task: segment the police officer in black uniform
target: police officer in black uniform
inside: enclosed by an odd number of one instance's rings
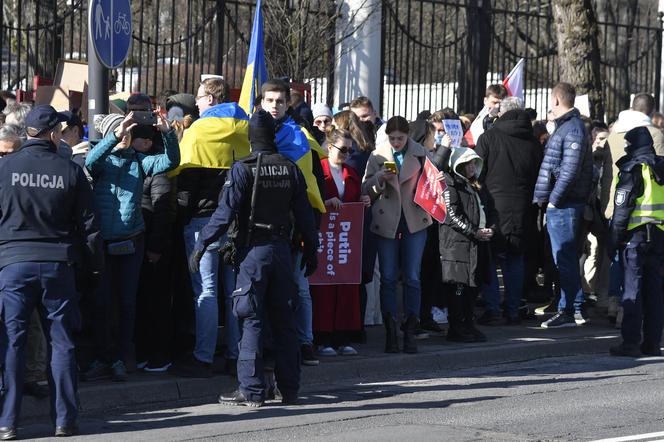
[[[249,131],[252,154],[234,163],[222,192],[218,207],[200,234],[194,252],[190,258],[190,267],[195,271],[205,248],[228,230],[229,224],[234,221],[239,230],[235,240],[239,265],[236,288],[233,294],[233,312],[241,321],[242,330],[237,367],[239,389],[231,394],[219,396],[219,402],[228,405],[261,406],[266,398],[263,354],[265,331],[268,326],[273,343],[275,362],[275,374],[283,403],[290,404],[296,401],[299,388],[300,368],[300,354],[293,313],[297,296],[297,288],[293,275],[290,239],[293,217],[298,231],[302,233],[305,250],[302,265],[307,276],[314,272],[317,265],[316,251],[318,243],[311,207],[306,194],[306,183],[300,170],[293,162],[276,152],[275,135],[275,121],[269,113],[261,110],[251,116]]]
[[[610,354],[617,356],[638,357],[642,355],[661,356],[660,344],[664,322],[664,296],[662,290],[662,277],[660,271],[664,261],[664,158],[656,156],[651,135],[646,127],[638,127],[627,132],[624,137],[627,144],[625,148],[626,155],[616,162],[619,172],[614,201],[615,208],[611,226],[612,244],[620,249],[620,255],[624,270],[623,317],[621,331],[623,342],[619,345],[610,348]]]
[[[61,139],[60,123],[68,117],[47,105],[40,105],[31,110],[26,119],[28,139],[19,152],[0,160],[0,298],[3,324],[0,329],[0,345],[4,358],[1,391],[0,440],[16,439],[22,395],[24,364],[24,350],[30,316],[34,308],[38,309],[47,338],[50,361],[48,373],[51,401],[51,414],[57,436],[69,436],[77,433],[77,371],[72,333],[78,327],[80,320],[74,267],[86,263],[89,272],[99,272],[102,264],[102,242],[95,214],[93,193],[82,168],[57,154],[57,147]],[[91,280],[93,276],[79,274],[79,281]]]

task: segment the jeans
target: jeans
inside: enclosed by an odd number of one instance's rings
[[[584,296],[581,283],[577,235],[582,218],[584,204],[571,204],[561,207],[548,207],[546,212],[547,220],[547,229],[549,233],[553,258],[559,273],[561,295],[558,310],[570,313],[580,312],[584,302]]]
[[[296,327],[296,331],[298,339],[300,345],[311,345],[313,342],[312,319],[312,303],[308,280],[304,275],[304,270],[300,270],[300,266],[303,254],[300,250],[295,256],[294,273],[294,278],[298,288],[299,300],[295,311]]]
[[[518,315],[518,310],[523,293],[524,271],[524,254],[508,253],[504,255],[495,257],[491,264],[491,280],[489,284],[483,287],[482,294],[487,306],[487,310],[496,313],[500,311],[500,294],[499,285],[496,268],[496,264],[500,265],[502,271],[505,290],[506,311],[508,315],[512,317]]]
[[[381,308],[383,314],[389,313],[395,318],[397,311],[396,287],[400,272],[404,275],[404,313],[408,316],[412,315],[419,318],[421,299],[421,287],[420,278],[421,262],[428,231],[424,229],[415,233],[411,233],[405,228],[400,238],[392,239],[376,236],[381,278],[380,290]]]
[[[220,239],[208,246],[200,262],[200,272],[190,274],[195,304],[196,340],[193,356],[201,362],[212,363],[217,341],[218,323],[218,303],[220,259],[219,250],[220,246],[227,238],[223,235]],[[226,310],[225,334],[228,351],[226,357],[237,359],[240,333],[238,319],[231,313],[231,295],[235,287],[235,276],[232,267],[223,265],[221,269]],[[184,229],[184,237],[186,253],[189,257],[193,251],[200,232],[208,222],[210,217],[203,218],[193,218]]]
[[[97,292],[95,307],[95,338],[98,355],[98,359],[105,362],[112,363],[119,360],[125,361],[133,359],[133,339],[135,328],[137,293],[140,273],[144,252],[144,236],[140,235],[134,241],[135,252],[128,255],[115,255],[105,254],[105,267],[100,285]]]

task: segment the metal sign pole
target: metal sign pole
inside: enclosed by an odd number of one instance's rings
[[[109,76],[108,69],[101,63],[95,50],[92,35],[93,29],[89,26],[88,29],[88,54],[87,52],[88,65],[88,137],[90,141],[97,141],[101,139],[101,134],[94,128],[94,116],[100,114],[104,114],[108,113],[109,105],[108,85],[109,81]],[[94,6],[95,0],[88,0],[88,12],[92,11]]]

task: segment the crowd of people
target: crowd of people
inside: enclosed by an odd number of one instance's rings
[[[664,155],[664,137],[652,95],[636,94],[631,107],[608,124],[581,116],[574,107],[575,89],[563,82],[552,88],[549,113],[541,119],[501,85],[487,87],[482,133],[473,146],[463,139],[458,146],[445,129],[447,120],[458,120],[467,131],[475,117],[448,109],[421,112],[413,122],[396,115],[383,122],[368,97],[359,97],[333,111],[326,103],[308,104],[282,80],[265,82],[251,118],[229,99],[229,88],[220,77],[202,80],[195,96],[168,90],[155,99],[139,92],[112,104],[124,113],[110,113],[86,124],[77,112],[58,113],[49,106],[18,103],[10,93],[1,94],[0,165],[7,168],[0,177],[0,283],[6,348],[0,433],[14,437],[21,395],[56,396],[57,425],[62,435],[74,434],[77,379],[125,381],[132,370],[188,377],[212,377],[216,352],[223,352],[222,371],[240,379],[240,389],[219,402],[257,406],[276,392],[262,372],[274,372],[285,404],[296,401],[300,364],[315,366],[324,358],[358,355],[357,343],[366,342],[365,325],[385,325],[385,352],[418,353],[418,340],[438,335],[462,344],[491,340],[490,325],[517,325],[536,314],[544,328],[583,326],[591,321],[590,309],[622,327],[623,343],[610,351],[619,356],[659,355],[664,307],[659,269],[663,255],[664,192],[660,189],[660,155]],[[359,201],[365,205],[361,284],[309,285],[308,278],[316,268],[315,229],[324,211]],[[412,199],[427,160],[438,169],[446,210],[445,222],[438,222]],[[21,307],[19,279],[36,274],[70,275],[63,266],[34,270],[26,264],[52,260],[73,266],[75,285],[48,286]],[[39,176],[6,171],[40,155],[51,155],[52,167],[75,167],[60,184],[60,172],[44,167]],[[61,259],[26,252],[31,240],[49,244],[57,256],[60,233],[72,242]],[[62,189],[64,193],[44,206],[26,207],[20,198],[34,198],[27,188]],[[43,217],[71,208],[75,226],[51,226]],[[49,290],[71,290],[65,310],[47,299]],[[265,163],[272,167],[262,197],[256,196]],[[86,139],[91,124],[101,136],[99,140]]]

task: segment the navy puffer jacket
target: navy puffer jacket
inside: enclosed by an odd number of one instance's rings
[[[569,204],[575,204],[586,203],[592,189],[593,169],[593,162],[591,146],[587,132],[577,109],[573,109],[555,120],[556,128],[546,145],[544,158],[540,168],[533,199],[535,203],[550,203],[557,207]]]

